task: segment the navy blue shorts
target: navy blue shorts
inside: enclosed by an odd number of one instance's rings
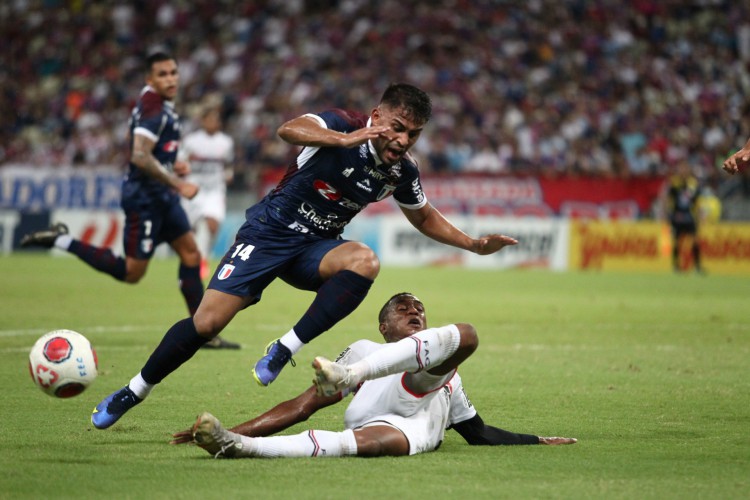
[[[190,231],[191,229],[186,213],[178,201],[166,205],[141,203],[123,203],[126,218],[125,222],[123,239],[125,255],[132,258],[145,260],[152,258],[155,248],[162,242],[170,243]]]
[[[254,297],[256,304],[260,299],[263,291],[275,278],[280,278],[292,286],[304,290],[315,291],[324,283],[319,274],[319,265],[325,254],[349,240],[324,238],[308,233],[301,233],[287,228],[274,221],[263,222],[256,219],[251,222],[246,222],[238,232],[236,240],[224,256],[213,275],[207,288],[242,297]]]

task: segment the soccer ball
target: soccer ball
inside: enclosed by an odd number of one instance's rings
[[[83,392],[96,378],[98,365],[96,353],[92,348],[89,341],[82,335],[74,331],[62,329],[49,332],[38,339],[31,350],[29,358],[29,368],[31,376],[36,385],[48,395],[60,398],[70,398]]]

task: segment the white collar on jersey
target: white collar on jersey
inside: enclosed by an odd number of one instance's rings
[[[372,140],[368,140],[368,148],[374,159],[376,168],[377,167],[384,163],[383,162],[380,158],[375,149],[371,141]],[[370,128],[372,121],[371,117],[369,117],[366,126]]]

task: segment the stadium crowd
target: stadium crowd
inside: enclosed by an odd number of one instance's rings
[[[720,176],[720,162],[750,136],[750,3],[727,0],[530,0],[522,3],[493,0],[448,0],[441,2],[351,0],[167,1],[14,0],[0,5],[4,50],[0,52],[0,107],[11,112],[0,113],[0,164],[78,165],[125,164],[128,116],[143,81],[143,56],[156,48],[166,49],[178,58],[182,88],[177,109],[190,118],[205,99],[220,99],[227,129],[238,146],[236,188],[246,188],[260,173],[285,167],[295,153],[274,134],[279,124],[304,112],[338,106],[367,112],[374,98],[390,81],[412,81],[433,97],[435,115],[415,150],[424,171],[439,173],[478,172],[547,175],[635,176],[666,173],[679,159],[687,158],[697,176],[708,181]]]

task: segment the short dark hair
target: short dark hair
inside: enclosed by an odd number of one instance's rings
[[[429,95],[422,90],[412,85],[404,83],[392,83],[386,89],[381,99],[380,103],[394,109],[404,108],[407,114],[414,120],[423,124],[428,122],[431,117],[432,105]]]
[[[401,292],[394,295],[390,298],[386,302],[382,307],[378,315],[378,319],[379,323],[384,323],[386,317],[389,311],[394,305],[396,303],[403,297],[412,297],[419,300],[415,295],[409,292]]]
[[[149,54],[147,57],[146,60],[146,71],[150,73],[152,69],[154,64],[159,62],[166,61],[175,59],[171,55],[165,52],[160,51]]]

